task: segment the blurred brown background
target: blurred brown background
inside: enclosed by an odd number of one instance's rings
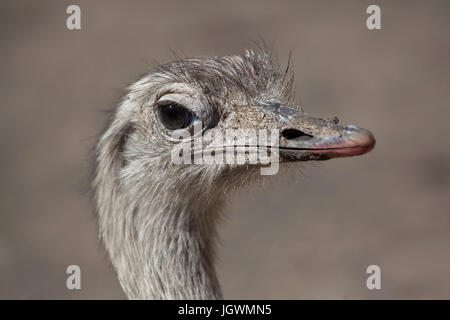
[[[368,155],[306,166],[304,172],[291,180],[274,178],[273,183],[250,194],[238,194],[228,208],[228,217],[220,228],[222,241],[218,270],[226,298],[450,298],[450,36],[449,1],[441,1],[137,1],[0,1],[0,298],[124,299],[124,295],[97,239],[95,214],[87,192],[89,153],[108,116],[102,110],[110,109],[121,97],[121,89],[151,67],[155,61],[168,62],[172,49],[188,56],[240,54],[259,35],[274,44],[282,62],[286,62],[289,50],[294,50],[297,95],[309,113],[326,117],[336,115],[345,123],[353,123],[371,129],[377,139],[376,149]],[[71,264],[80,265],[82,273],[82,291],[67,291],[65,268]],[[82,31],[66,30],[66,7],[74,3],[81,7]],[[368,4],[378,4],[382,11],[382,30],[371,31],[365,27]],[[380,265],[382,273],[382,290],[367,290],[365,269],[372,264]]]

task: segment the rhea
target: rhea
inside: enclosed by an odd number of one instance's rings
[[[181,131],[188,132],[198,123],[202,124],[202,132],[190,136],[189,142],[204,136],[211,130],[225,131],[231,129],[278,129],[277,146],[253,142],[253,147],[278,152],[281,170],[290,163],[359,155],[369,152],[376,142],[369,131],[352,125],[341,125],[336,117],[325,119],[313,117],[294,103],[292,68],[280,69],[279,64],[267,48],[248,50],[242,55],[180,59],[154,68],[129,87],[98,143],[96,151],[96,171],[93,183],[98,214],[100,234],[124,292],[131,299],[221,299],[222,295],[214,267],[216,226],[226,195],[240,186],[260,181],[262,163],[248,163],[248,150],[244,152],[244,163],[237,164],[174,164],[171,150],[187,139],[174,139],[174,134]],[[204,138],[200,147],[205,148],[213,144],[216,151],[229,147],[225,142],[221,145]]]

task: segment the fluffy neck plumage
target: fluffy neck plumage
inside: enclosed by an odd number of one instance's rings
[[[200,199],[186,199],[180,196],[164,199],[162,193],[155,195],[155,199],[147,199],[143,201],[134,200],[133,198],[141,199],[143,195],[129,194],[125,188],[116,187],[104,193],[99,188],[97,193],[99,203],[103,204],[99,209],[101,234],[109,255],[118,275],[119,280],[125,292],[130,299],[218,299],[222,298],[214,267],[214,246],[216,214],[220,201],[210,202],[205,202]]]

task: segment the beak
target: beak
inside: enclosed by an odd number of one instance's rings
[[[314,117],[300,110],[289,107],[276,102],[260,104],[264,111],[274,117],[280,125],[280,140],[279,147],[281,156],[291,161],[326,160],[331,158],[357,156],[367,153],[373,149],[375,145],[375,139],[370,131],[353,125],[341,126],[337,117],[327,120]]]

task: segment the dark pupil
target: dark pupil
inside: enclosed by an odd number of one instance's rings
[[[174,130],[188,127],[192,123],[193,115],[187,109],[174,103],[169,104],[164,104],[159,106],[158,111],[158,115],[160,120],[165,127],[171,130]]]

